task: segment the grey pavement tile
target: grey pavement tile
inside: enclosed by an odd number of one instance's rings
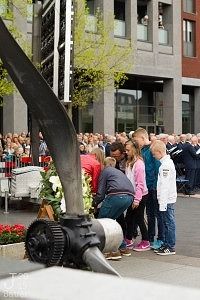
[[[200,268],[200,258],[193,257],[189,257],[185,256],[185,257],[177,261],[178,264],[181,264],[186,266],[190,266],[198,268]]]
[[[169,270],[184,268],[182,267],[184,266],[173,263],[167,263],[163,261],[155,261],[147,259],[141,259],[135,258],[131,260],[127,258],[126,259],[122,258],[122,260],[117,262],[111,262],[111,264],[120,274],[121,275],[127,277],[132,277],[139,276],[142,278],[146,276],[148,276],[159,273],[163,273]]]
[[[156,282],[164,283],[172,285],[188,287],[200,289],[200,268],[196,268],[187,266],[184,266],[180,268],[176,268],[169,270],[164,271],[166,272],[159,272],[156,274],[148,274],[144,277],[141,279],[144,279]]]

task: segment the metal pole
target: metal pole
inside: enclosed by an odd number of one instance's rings
[[[8,196],[9,192],[7,191],[5,191],[5,209],[4,214],[9,214],[8,209]]]
[[[116,130],[118,133],[118,88],[116,88]]]

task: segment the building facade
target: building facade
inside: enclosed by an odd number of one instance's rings
[[[114,31],[111,37],[121,46],[128,40],[132,41],[134,48],[133,58],[129,62],[130,67],[127,71],[128,79],[120,89],[114,90],[114,83],[109,90],[102,91],[99,102],[90,103],[86,109],[73,109],[72,119],[78,132],[102,132],[112,134],[116,131],[124,131],[128,132],[140,126],[145,128],[150,132],[166,132],[170,133],[193,132],[200,132],[200,114],[199,110],[200,84],[200,51],[198,34],[200,30],[200,22],[198,18],[200,7],[200,0],[184,0],[180,1],[166,0],[87,0],[90,14],[89,18],[95,22],[95,9],[99,6],[105,18],[108,13],[114,14]],[[61,101],[66,102],[65,87],[68,79],[65,79],[67,73],[65,63],[66,17],[63,12],[67,12],[66,4],[70,1],[54,0],[44,0],[43,5],[41,36],[41,46],[38,52],[42,62],[42,73]],[[3,108],[0,112],[1,123],[1,131],[5,132],[27,130],[27,107],[17,92],[14,96],[5,99]],[[31,24],[21,16],[16,16],[19,12],[15,10],[17,24],[30,38],[32,30]],[[45,21],[50,22],[53,18],[53,23],[49,27]],[[36,36],[37,46],[32,45],[38,49],[38,36]]]
[[[163,0],[164,1],[150,0],[113,0],[109,1],[103,0],[88,0],[88,7],[95,7],[100,6],[105,15],[109,11],[114,13],[115,17],[115,27],[113,37],[117,42],[123,45],[124,39],[131,39],[134,45],[134,60],[130,61],[131,69],[127,74],[128,78],[123,87],[116,91],[112,90],[103,92],[101,101],[93,104],[88,111],[81,111],[80,122],[81,126],[78,131],[84,131],[92,128],[94,132],[105,132],[112,133],[116,131],[124,131],[128,132],[140,126],[145,128],[150,132],[171,132],[182,133],[182,55],[181,32],[182,25],[181,18],[181,1]]]
[[[200,21],[199,17],[200,11],[200,1],[196,0],[182,0],[182,30],[183,34],[182,47],[182,86],[183,116],[183,124],[182,124],[184,132],[200,132],[200,71],[200,40],[199,36],[200,28]]]

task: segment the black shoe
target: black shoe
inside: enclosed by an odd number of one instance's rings
[[[160,248],[156,249],[154,249],[154,253],[159,253],[157,252],[161,251],[167,247],[164,245],[163,244]]]
[[[156,254],[159,255],[164,256],[171,255],[175,255],[176,254],[175,249],[167,248],[169,247],[165,247],[162,249],[160,248]]]

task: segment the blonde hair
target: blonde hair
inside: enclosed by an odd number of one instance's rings
[[[166,146],[164,142],[160,140],[157,140],[153,142],[150,148],[152,152],[154,151],[158,151],[163,154],[166,154]]]
[[[130,145],[132,149],[132,154],[131,158],[128,159],[126,165],[127,163],[127,168],[129,165],[132,170],[133,166],[137,159],[139,159],[143,160],[140,148],[137,142],[133,142],[130,140],[126,142],[125,146],[128,145]]]
[[[149,139],[148,132],[143,128],[139,127],[139,128],[135,130],[132,136],[132,137],[141,136],[146,137],[144,138]]]
[[[107,167],[109,166],[114,167],[116,166],[116,159],[112,157],[106,157],[104,161],[104,166]]]
[[[104,161],[105,157],[104,152],[99,148],[94,148],[90,153],[95,155],[96,159],[102,166],[104,165]]]

